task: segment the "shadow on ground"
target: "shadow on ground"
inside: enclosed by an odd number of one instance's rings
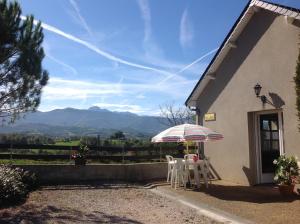
[[[41,189],[48,190],[70,190],[87,189],[91,190],[95,189],[116,189],[137,188],[135,189],[142,188],[151,189],[160,186],[168,185],[168,183],[163,181],[155,181],[148,183],[149,182],[129,183],[121,182],[115,181],[117,182],[109,181],[111,182],[99,181],[87,181],[89,182],[84,182],[73,184],[67,184],[49,185],[41,187]]]
[[[109,189],[116,189],[114,190],[123,189],[140,189],[138,188],[151,189],[160,186],[167,185],[167,183],[163,182],[141,183],[128,183],[116,181],[112,181],[108,182],[104,181],[86,181],[84,182],[79,182],[75,184],[72,183],[68,184],[45,185],[38,188],[40,189],[37,190],[59,191],[60,190],[88,190]],[[0,200],[0,209],[11,208],[9,207],[20,206],[26,203],[27,199],[28,198],[25,198],[19,201],[13,201],[10,203],[2,204]]]
[[[40,187],[44,190],[70,190],[87,189],[91,190],[95,189],[117,189],[136,188],[140,188],[143,186],[139,183],[133,183],[115,182],[95,181],[88,181],[84,182],[77,182],[76,184],[72,183],[68,184],[48,185],[44,185],[43,187]]]
[[[31,204],[27,204],[19,207],[16,211],[12,212],[8,210],[0,211],[0,219],[1,224],[22,223],[32,223],[36,224],[45,223],[103,223],[113,223],[136,224],[141,224],[141,222],[131,219],[125,217],[121,217],[107,214],[102,212],[96,211],[91,212],[93,213],[84,213],[80,211],[74,209],[64,208],[60,208],[53,206],[49,205],[41,208],[42,207],[35,205]]]
[[[244,186],[233,186],[219,185],[211,184],[208,189],[201,187],[200,191],[206,194],[221,200],[232,201],[238,201],[254,203],[274,203],[291,202],[295,200],[300,200],[300,195],[284,196],[280,195],[279,191],[278,191],[277,187],[271,186],[256,186],[252,187]]]

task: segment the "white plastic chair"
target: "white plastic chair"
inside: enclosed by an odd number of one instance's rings
[[[194,169],[193,165],[190,165],[190,162],[189,155],[190,154],[184,156],[184,166],[185,182],[185,186],[186,188],[186,183],[189,182],[191,183],[192,179],[190,174],[190,170],[193,170]]]
[[[189,161],[193,161],[194,157],[194,156],[198,156],[195,154],[188,154],[184,156],[185,160],[191,162]],[[193,165],[189,165],[189,170],[193,170],[194,168],[194,166]]]
[[[208,178],[210,185],[212,182],[213,174],[211,173],[210,168],[210,159],[211,158],[207,157],[203,160],[205,161],[206,168],[206,172],[207,180]]]
[[[174,158],[172,156],[168,155],[166,155],[166,157],[168,164],[168,169],[167,178],[167,182],[169,182],[171,177],[173,166],[174,168]]]
[[[199,164],[198,162],[194,162],[194,156],[196,156],[196,154],[188,154],[186,155],[185,156],[185,161],[186,161],[185,165],[188,170],[186,173],[187,176],[188,174],[188,178],[187,178],[190,182],[190,184],[195,185],[197,185],[197,187],[200,187],[200,181],[201,171],[201,167],[199,170]],[[194,172],[193,173],[193,179],[191,178],[190,171]]]
[[[200,166],[199,174],[200,174],[199,176],[203,178],[206,188],[208,188],[208,181],[209,177],[208,179],[209,173],[209,161],[206,159],[205,159],[201,161]],[[211,181],[210,179],[210,183],[211,185]]]
[[[174,166],[172,170],[171,181],[171,186],[177,189],[177,185],[179,188],[181,185],[181,184],[186,187],[184,170],[184,166],[183,159],[174,159],[175,163],[174,162]]]
[[[195,154],[186,154],[188,155],[184,155],[188,157],[188,159],[193,159],[195,155],[196,157],[196,154]]]

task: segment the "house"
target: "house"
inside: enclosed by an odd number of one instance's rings
[[[248,4],[229,33],[199,81],[186,101],[187,106],[196,108],[198,123],[224,134],[224,140],[204,143],[205,155],[211,158],[211,163],[220,178],[238,183],[250,185],[273,182],[274,170],[273,160],[281,154],[294,155],[300,156],[300,142],[299,123],[297,115],[295,86],[294,79],[299,50],[300,18],[300,10],[259,0],[252,0]]]

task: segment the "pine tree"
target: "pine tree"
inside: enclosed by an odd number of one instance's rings
[[[41,92],[43,87],[48,83],[48,72],[42,68],[42,61],[45,55],[42,47],[43,37],[42,27],[40,22],[35,25],[33,16],[28,16],[23,21],[20,17],[22,12],[20,6],[17,2],[8,2],[5,0],[0,0],[0,117],[2,117],[4,122],[6,117],[8,122],[13,122],[23,114],[29,111],[35,111],[40,103]]]
[[[297,62],[296,71],[294,79],[295,83],[296,97],[296,103],[298,119],[300,122],[300,50],[299,48],[299,53]],[[300,127],[299,125],[299,129],[300,131]]]

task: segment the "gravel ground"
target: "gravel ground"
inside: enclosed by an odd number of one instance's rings
[[[0,210],[0,223],[20,223],[24,224],[31,223],[121,223],[129,224],[152,223],[166,223],[179,224],[184,223],[215,224],[216,222],[202,216],[192,209],[180,204],[159,196],[139,186],[134,185],[116,184],[118,185],[84,186],[72,186],[50,187],[31,193],[26,203],[22,205],[10,208]]]

